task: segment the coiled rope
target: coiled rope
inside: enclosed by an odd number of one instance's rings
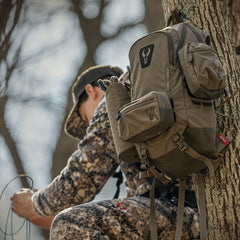
[[[12,209],[12,203],[11,203],[9,208],[8,213],[6,217],[5,227],[0,226],[0,233],[1,231],[4,235],[4,240],[8,239],[6,238],[8,237],[13,240],[14,240],[14,236],[21,231],[24,227],[25,225],[26,236],[26,240],[30,240],[31,231],[30,226],[30,222],[25,219],[23,219],[21,224],[18,228],[17,230],[14,230],[13,212]],[[30,184],[30,188],[33,189],[33,179],[25,174],[19,174],[19,175],[10,180],[5,186],[2,191],[0,195],[0,203],[6,190],[12,182],[13,182],[18,179],[23,178],[29,179],[31,183]],[[8,229],[10,228],[10,232],[8,232]],[[10,223],[10,227],[9,226]]]

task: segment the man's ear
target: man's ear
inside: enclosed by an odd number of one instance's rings
[[[90,98],[96,99],[98,95],[97,91],[95,89],[91,84],[87,84],[85,88],[85,90],[87,94]]]

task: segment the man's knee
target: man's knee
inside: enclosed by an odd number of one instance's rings
[[[66,211],[63,211],[58,214],[57,214],[53,220],[51,227],[50,236],[50,240],[63,239],[64,239],[64,237],[68,231],[69,226],[69,222],[68,220],[69,218],[67,213],[66,215]]]

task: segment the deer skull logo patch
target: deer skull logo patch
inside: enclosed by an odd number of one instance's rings
[[[150,65],[153,52],[154,46],[153,44],[146,46],[140,49],[139,56],[140,54],[140,60],[142,68],[144,68]]]

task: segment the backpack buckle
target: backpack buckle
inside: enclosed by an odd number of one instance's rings
[[[175,144],[176,144],[180,151],[184,152],[188,147],[186,143],[179,135],[176,134],[172,136],[172,139]]]
[[[152,176],[152,173],[148,170],[147,170],[143,172],[141,170],[139,173],[139,177],[140,179],[147,178],[148,178]]]
[[[140,150],[140,154],[141,166],[140,165],[141,169],[148,169],[148,164],[147,149],[145,148],[141,148]]]

